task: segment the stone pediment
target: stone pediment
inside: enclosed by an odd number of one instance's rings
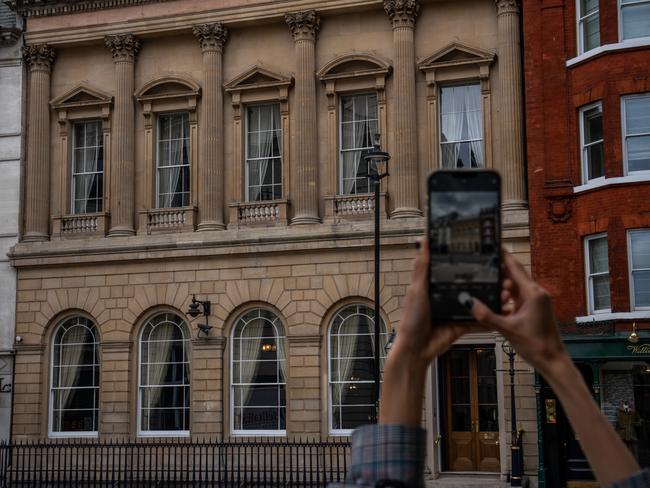
[[[201,89],[197,81],[185,74],[170,74],[155,78],[144,84],[135,94],[136,98],[140,101],[155,99],[186,97],[197,97]]]
[[[259,65],[254,65],[224,85],[227,92],[233,92],[237,91],[273,87],[290,86],[293,82],[292,77],[270,70]]]
[[[457,42],[455,42],[434,53],[417,64],[419,68],[424,71],[435,69],[473,64],[477,65],[490,64],[495,60],[495,52],[485,50]]]
[[[382,75],[386,75],[391,71],[391,66],[384,60],[374,55],[366,53],[352,53],[340,56],[332,60],[318,70],[317,75],[321,81],[334,79]]]
[[[98,106],[107,106],[112,104],[113,100],[113,96],[97,88],[95,88],[86,83],[80,83],[72,89],[60,96],[54,99],[50,103],[54,109],[61,109],[73,107]]]

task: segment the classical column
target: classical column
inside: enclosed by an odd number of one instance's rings
[[[135,183],[135,150],[134,146],[135,134],[134,93],[134,62],[140,47],[140,40],[131,34],[105,36],[105,44],[111,51],[115,66],[115,99],[113,111],[113,131],[110,168],[110,184],[111,192],[109,236],[129,236],[135,234],[134,219]]]
[[[200,25],[193,27],[193,33],[198,39],[202,50],[204,83],[202,94],[202,101],[198,167],[199,175],[198,193],[199,209],[199,231],[220,230],[225,228],[223,215],[224,199],[224,164],[223,141],[223,69],[222,65],[223,49],[228,37],[228,29],[220,23]]]
[[[519,17],[519,0],[496,0],[498,28],[498,55],[500,110],[499,124],[500,136],[500,157],[497,164],[502,176],[503,192],[503,207],[506,212],[514,210],[526,210],[526,185],[524,167],[523,144],[523,134],[521,54]],[[504,215],[504,219],[508,220],[508,216]]]
[[[421,216],[422,212],[418,209],[419,201],[418,193],[419,187],[416,111],[416,85],[415,78],[416,70],[414,37],[415,23],[419,10],[419,0],[384,0],[384,8],[392,23],[393,33],[394,55],[394,139],[390,169],[390,184],[393,191],[394,209],[390,217],[397,218],[407,218]]]
[[[49,238],[50,168],[50,76],[51,66],[55,59],[55,52],[52,47],[45,44],[28,46],[24,48],[23,56],[29,68],[28,121],[26,175],[25,179],[24,242],[45,241]]]
[[[318,209],[318,183],[317,116],[315,62],[315,42],[320,20],[314,10],[286,14],[285,19],[291,31],[295,44],[296,71],[295,82],[295,103],[292,109],[291,162],[292,193],[291,197],[294,214],[291,224],[311,224],[319,222]]]

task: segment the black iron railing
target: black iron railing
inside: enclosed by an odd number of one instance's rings
[[[299,440],[288,441],[266,440],[249,441],[191,440],[82,441],[78,440],[0,443],[0,487],[82,488],[87,487],[164,487],[195,486],[199,487],[218,486],[230,487],[275,486],[324,486],[332,482],[342,482],[346,474],[350,448],[348,440]]]

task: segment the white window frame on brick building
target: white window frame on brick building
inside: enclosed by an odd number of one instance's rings
[[[189,117],[187,112],[174,112],[170,113],[159,114],[156,119],[156,208],[182,208],[190,205],[191,172],[190,163]],[[180,119],[181,129],[180,137],[173,137],[174,123]],[[167,134],[162,134],[162,128],[164,121],[168,121],[168,129]],[[180,202],[175,202],[180,196]],[[175,144],[177,149],[173,150]]]
[[[648,160],[650,161],[650,93],[631,95],[621,98],[621,108],[622,114],[621,119],[623,146],[624,167],[626,175],[632,174],[639,175],[650,176],[650,162],[649,163],[647,169],[630,170],[629,163],[629,142],[641,139],[646,141],[647,147],[645,150],[648,154]],[[646,105],[645,116],[647,119],[646,125],[639,130],[630,133],[629,123],[627,118],[630,112],[629,104],[636,103],[640,101]]]
[[[97,328],[91,320],[82,316],[72,316],[62,321],[57,327],[52,337],[50,368],[50,387],[48,417],[48,437],[98,437],[99,409],[100,370],[98,347],[99,343]],[[85,430],[63,430],[60,415],[57,423],[57,414],[62,415],[67,411],[92,412],[92,428]],[[91,390],[93,399],[91,408],[67,408],[60,405],[61,395],[67,404],[81,390]],[[91,368],[91,380],[89,385],[79,385],[81,372],[80,368]],[[83,342],[66,342],[70,340],[75,341],[80,337],[73,334],[80,332],[83,336]],[[89,351],[91,356],[91,362],[81,362]],[[61,383],[75,383],[66,386]],[[64,350],[68,357],[64,359]]]
[[[286,357],[286,337],[282,323],[275,313],[265,308],[257,307],[246,311],[238,318],[233,327],[230,354],[230,433],[235,436],[286,436],[287,410],[287,387],[288,363]],[[277,429],[246,429],[243,422],[243,413],[245,409],[257,409],[261,411],[275,409],[277,418]],[[248,402],[259,401],[264,395],[257,395],[258,399],[254,398],[256,389],[276,389],[276,405],[249,405]],[[262,362],[268,364],[274,363],[276,380],[265,382],[253,381]],[[256,352],[255,359],[244,359],[242,347],[245,343],[249,353]],[[244,335],[249,327],[252,333],[248,335]],[[242,399],[245,391],[247,395],[246,402]],[[237,415],[237,409],[241,410],[240,416]],[[243,366],[248,365],[248,372]],[[254,328],[258,327],[258,334]],[[244,374],[247,381],[243,381]],[[241,419],[238,426],[237,419]]]
[[[642,275],[646,280],[650,280],[650,262],[646,263],[639,263],[640,259],[638,255],[635,251],[641,250],[645,250],[645,259],[650,261],[650,229],[637,229],[628,231],[628,261],[631,311],[646,311],[650,310],[650,298],[647,304],[637,305],[636,288],[636,279]],[[637,244],[638,241],[647,242],[647,247],[641,246]]]
[[[101,120],[83,120],[72,123],[71,174],[70,184],[71,190],[70,214],[103,213],[104,167],[103,125]],[[95,139],[94,144],[88,145],[87,137],[90,126],[95,126]],[[91,200],[95,201],[96,208],[91,211],[87,211]],[[83,127],[83,141],[78,140],[78,129]],[[79,184],[85,180],[91,180],[90,187]],[[90,198],[94,187],[95,197]],[[79,195],[84,188],[87,194]],[[78,208],[78,201],[83,206]]]
[[[609,275],[608,242],[606,233],[601,233],[584,237],[585,274],[587,295],[588,310],[589,314],[594,314],[607,313],[611,312],[611,287],[609,281]],[[604,239],[607,247],[607,270],[593,272],[591,264],[591,243],[598,241]],[[593,282],[595,277],[601,277],[606,275],[610,305],[609,307],[597,309],[595,307]]]
[[[344,407],[355,407],[367,409],[369,417],[375,406],[373,397],[374,379],[374,311],[368,304],[354,303],[342,307],[331,319],[328,332],[328,347],[327,351],[328,369],[328,425],[330,435],[349,436],[355,428],[369,422],[369,420],[361,421],[348,428],[342,428]],[[365,360],[368,376],[364,379],[354,376],[351,370],[348,381],[340,376],[342,359],[351,363]],[[358,404],[344,404],[341,400],[341,389],[346,388],[353,391],[366,387],[369,397],[366,402]],[[380,369],[383,379],[383,370],[386,353],[385,347],[388,337],[384,320],[381,318],[380,343]],[[370,353],[363,356],[357,354],[359,346],[359,338],[364,338],[370,345]],[[356,348],[352,356],[341,351],[341,339],[349,341],[353,340],[354,344],[347,343],[345,349]],[[368,332],[346,332],[346,328],[353,328],[356,324],[358,328],[365,328]],[[338,409],[338,424],[335,417]],[[352,370],[353,363],[346,368]],[[362,323],[354,322],[358,318]],[[335,394],[338,387],[339,395]],[[337,395],[339,400],[335,402]]]
[[[577,31],[578,55],[582,54],[600,46],[601,44],[600,40],[599,9],[599,4],[598,0],[595,0],[596,4],[596,8],[584,13],[585,2],[589,0],[576,0],[576,11]],[[597,31],[598,35],[598,40],[596,44],[588,49],[585,49],[585,43],[586,27],[589,23],[595,21],[598,27]]]
[[[581,151],[582,181],[585,184],[591,181],[596,181],[605,179],[604,155],[604,144],[602,122],[603,118],[602,105],[601,101],[579,108],[579,115],[580,145]],[[587,119],[593,114],[599,114],[601,122],[601,136],[599,139],[587,140]],[[591,177],[591,167],[592,152],[594,148],[596,149],[600,148],[602,169],[601,167],[602,175],[595,177]]]
[[[245,202],[268,201],[279,200],[283,198],[282,177],[283,154],[282,143],[282,124],[280,102],[251,104],[246,106],[245,181]],[[264,120],[263,114],[265,110],[269,110],[267,119],[268,127],[262,127]],[[250,130],[253,125],[252,115],[257,117],[257,131]],[[254,165],[259,165],[257,173],[251,169]],[[266,182],[266,175],[270,176],[270,182]],[[254,144],[253,138],[257,140],[257,144]],[[263,143],[265,137],[269,139]]]
[[[619,22],[619,38],[620,42],[630,39],[650,38],[650,0],[618,0]],[[644,18],[647,25],[647,31],[643,31],[640,35],[626,35],[626,19],[629,23],[632,19],[636,22]],[[639,12],[640,8],[644,11]]]
[[[137,428],[138,436],[145,437],[186,437],[190,435],[190,402],[191,398],[190,377],[189,330],[184,320],[176,314],[171,312],[161,312],[155,314],[148,319],[142,329],[138,343],[138,374],[137,415]],[[177,429],[150,429],[144,422],[144,410],[166,410],[181,411],[183,417]],[[162,395],[165,388],[182,389],[182,403],[168,407],[156,407],[149,403],[145,406],[145,393],[159,391],[158,396]],[[167,332],[167,339],[150,339],[157,328],[162,326],[168,326],[172,332],[180,333],[175,338]],[[173,369],[180,369],[181,378],[180,382],[162,383],[169,372],[173,375],[179,373]],[[160,350],[155,353],[159,356],[151,360],[150,348],[157,345],[159,347],[164,344],[168,344],[166,354]],[[168,357],[174,355],[173,343],[180,343],[181,354],[181,358]],[[156,365],[167,368],[167,371],[155,370],[156,376],[152,377],[150,373]]]

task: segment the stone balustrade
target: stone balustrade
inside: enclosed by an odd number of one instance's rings
[[[139,232],[148,234],[157,233],[191,231],[195,230],[196,214],[196,207],[178,207],[176,208],[150,209],[140,213],[140,221]]]
[[[274,200],[272,201],[248,202],[235,203],[230,205],[231,212],[229,228],[235,228],[259,225],[271,225],[275,224],[286,225],[288,221],[287,219],[288,211],[287,213],[288,200]]]
[[[52,239],[63,239],[89,237],[105,236],[107,227],[107,214],[103,213],[92,213],[90,214],[80,214],[64,215],[59,218],[53,219],[52,234]]]
[[[325,197],[326,204],[325,209],[325,217],[328,222],[335,222],[344,219],[362,219],[371,218],[375,210],[375,201],[374,194],[358,194],[354,195],[340,195]],[[386,218],[387,214],[386,209],[386,203],[387,201],[385,193],[380,193],[380,200],[382,218]]]

